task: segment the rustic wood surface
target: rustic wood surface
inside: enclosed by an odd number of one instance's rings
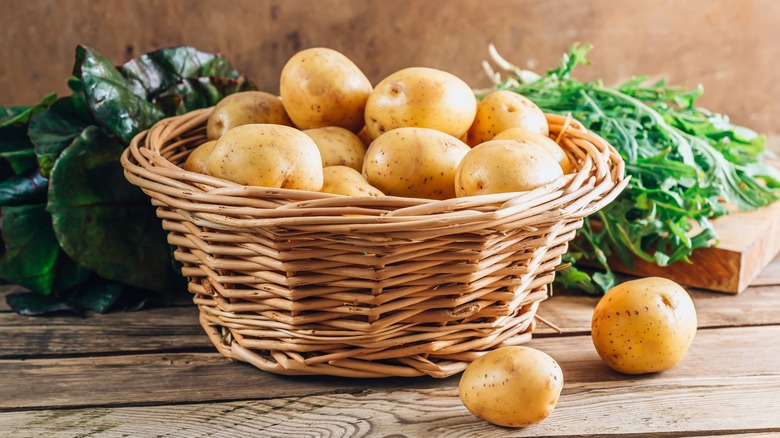
[[[236,0],[229,2],[195,0],[0,0],[0,105],[33,103],[52,90],[67,94],[66,80],[71,73],[75,46],[80,43],[92,46],[118,64],[142,53],[162,47],[189,44],[206,51],[224,52],[238,69],[249,74],[264,90],[277,91],[281,67],[296,50],[321,45],[343,51],[361,67],[373,83],[401,68],[418,65],[450,70],[474,86],[488,85],[480,63],[486,56],[486,45],[492,41],[507,58],[520,66],[544,71],[558,63],[563,52],[575,41],[594,43],[593,66],[580,70],[577,76],[587,79],[600,77],[610,84],[638,75],[666,76],[676,83],[705,86],[702,106],[732,115],[735,121],[766,133],[779,133],[775,117],[780,111],[780,83],[775,78],[780,52],[775,30],[780,19],[780,3],[772,0],[693,0],[681,2],[602,0],[480,0]]]
[[[0,343],[5,346],[0,357],[0,428],[7,437],[41,436],[194,436],[350,436],[416,436],[561,436],[592,437],[605,435],[655,437],[700,436],[777,436],[780,432],[780,301],[780,256],[758,277],[757,283],[738,296],[691,290],[699,318],[699,332],[686,358],[672,370],[652,376],[624,376],[602,364],[589,339],[589,322],[596,298],[562,291],[542,304],[539,315],[561,327],[561,335],[542,323],[530,345],[547,352],[561,364],[566,382],[559,404],[552,416],[537,426],[515,430],[492,426],[469,415],[457,397],[458,376],[440,380],[430,378],[353,380],[328,377],[287,377],[264,373],[248,365],[228,361],[213,350],[197,322],[195,307],[186,306],[104,315],[40,317],[22,317],[0,309]],[[8,295],[10,287],[4,286],[0,295]]]

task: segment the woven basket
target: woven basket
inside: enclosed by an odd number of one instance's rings
[[[270,372],[292,375],[317,374],[354,377],[421,376],[446,377],[463,370],[468,363],[491,349],[528,342],[535,325],[536,308],[546,297],[557,266],[584,218],[613,200],[624,187],[624,164],[613,147],[569,118],[548,115],[551,134],[556,136],[579,170],[537,190],[436,201],[396,197],[346,197],[315,192],[244,186],[178,168],[194,147],[205,141],[205,127],[211,108],[164,120],[134,138],[122,157],[126,178],[150,196],[175,251],[200,311],[200,322],[216,347],[226,357],[248,362]]]

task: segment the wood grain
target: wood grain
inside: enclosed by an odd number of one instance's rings
[[[536,426],[512,430],[491,425],[472,416],[460,402],[455,386],[426,389],[405,389],[368,391],[357,394],[329,394],[237,402],[168,406],[35,411],[0,413],[0,428],[12,437],[42,434],[49,436],[96,436],[100,437],[177,435],[193,437],[249,435],[260,437],[297,436],[320,437],[332,436],[345,437],[381,436],[392,437],[489,437],[562,436],[577,437],[593,435],[660,436],[697,431],[696,435],[745,429],[743,418],[750,418],[752,432],[780,432],[780,375],[729,378],[707,377],[693,381],[672,381],[658,377],[636,382],[623,382],[607,386],[601,383],[567,383],[556,409],[548,419]]]
[[[777,70],[780,48],[776,43],[776,23],[780,18],[780,4],[772,0],[695,0],[670,4],[649,0],[625,1],[615,0],[561,0],[554,2],[539,0],[433,0],[429,1],[335,0],[234,0],[228,5],[201,0],[30,0],[3,2],[0,17],[0,49],[4,62],[0,66],[0,105],[33,103],[52,90],[67,94],[65,83],[72,70],[74,47],[80,43],[93,46],[118,64],[144,52],[167,46],[189,44],[204,50],[224,52],[237,68],[249,74],[265,91],[277,91],[281,66],[298,49],[324,45],[344,52],[362,68],[373,83],[401,68],[420,65],[450,70],[476,87],[487,84],[480,62],[486,57],[486,46],[491,40],[508,59],[523,67],[544,71],[557,65],[563,52],[575,41],[595,43],[592,66],[576,74],[585,79],[600,77],[611,84],[637,75],[668,76],[671,81],[694,87],[701,82],[707,92],[699,103],[713,110],[730,114],[733,120],[763,132],[778,133],[775,115],[780,113],[780,85],[770,73]]]
[[[233,363],[215,353],[172,353],[98,357],[17,360],[0,360],[0,367],[6,375],[15,378],[0,380],[0,410],[19,410],[63,407],[153,405],[291,397],[335,393],[362,393],[380,387],[387,391],[452,387],[457,386],[458,376],[440,380],[430,378],[365,380],[324,377],[299,377],[293,378],[266,373],[245,364]],[[594,350],[589,336],[535,339],[528,345],[546,352],[559,362],[570,389],[579,384],[600,382],[605,388],[646,384],[650,382],[685,382],[693,386],[696,381],[714,376],[721,378],[780,376],[780,368],[775,361],[766,358],[780,358],[780,326],[703,330],[699,332],[686,358],[675,368],[658,376],[636,377],[622,375],[606,367]]]

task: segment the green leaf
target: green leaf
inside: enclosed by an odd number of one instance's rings
[[[128,83],[122,75],[111,63],[108,59],[93,49],[79,45],[76,51],[76,61],[73,74],[79,78],[83,86],[87,104],[96,121],[113,133],[126,144],[139,132],[150,127],[166,115],[143,97],[135,94]]]
[[[97,127],[90,126],[62,154],[55,164],[51,174],[49,190],[48,209],[53,217],[53,224],[57,239],[65,252],[81,265],[93,270],[101,277],[137,287],[149,289],[165,294],[171,294],[176,275],[170,267],[169,250],[165,234],[147,196],[138,188],[130,184],[124,177],[119,157],[124,148],[121,144],[102,133]]]
[[[70,297],[68,302],[81,309],[87,309],[99,313],[106,313],[111,309],[123,293],[123,287],[119,283],[104,281],[97,281]]]
[[[30,140],[34,145],[35,154],[43,176],[48,177],[55,161],[61,153],[85,128],[91,124],[91,120],[82,118],[74,106],[75,97],[59,98],[50,108],[36,116],[30,121],[28,132]]]
[[[65,311],[71,312],[77,314],[81,313],[76,305],[60,297],[46,296],[31,292],[22,292],[20,293],[14,293],[7,296],[6,301],[13,311],[25,316],[36,316]]]
[[[38,113],[44,110],[55,101],[57,97],[56,93],[51,93],[46,96],[36,105],[29,107],[17,107],[20,109],[8,111],[9,110],[3,111],[7,114],[0,120],[0,128],[11,126],[21,126],[27,124],[32,117]]]
[[[224,96],[238,92],[255,90],[256,86],[244,77],[237,79],[229,79],[216,77],[204,78],[186,79],[163,92],[157,97],[157,105],[170,115],[181,114],[197,109],[216,105]]]
[[[0,128],[0,180],[27,172],[37,167],[32,143],[30,142],[26,132],[26,126],[22,125],[13,125]]]
[[[38,171],[34,169],[25,174],[13,176],[1,182],[0,183],[0,206],[16,206],[26,204],[45,202],[48,185],[48,180],[40,175]]]
[[[224,56],[201,52],[191,47],[184,46],[172,48],[167,48],[148,53],[130,61],[117,69],[125,77],[129,88],[136,95],[151,101],[161,93],[180,83],[185,79],[212,77],[238,79],[238,72],[232,69],[229,62]]]
[[[60,253],[60,249],[52,227],[52,219],[45,209],[45,203],[2,208],[2,235],[5,246],[3,257],[0,261],[0,276],[9,282],[21,285],[39,294],[48,295],[52,293],[57,261]]]

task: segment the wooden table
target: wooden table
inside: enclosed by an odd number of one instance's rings
[[[0,437],[146,436],[263,436],[398,437],[597,436],[780,436],[780,258],[776,259],[744,294],[735,296],[691,290],[698,312],[700,329],[689,353],[677,367],[662,374],[640,377],[622,376],[603,365],[592,346],[589,334],[590,316],[597,299],[585,296],[559,294],[542,304],[539,314],[564,329],[561,335],[541,323],[530,345],[549,353],[560,363],[567,381],[556,410],[544,423],[524,429],[509,429],[493,426],[470,415],[457,397],[458,375],[441,381],[430,378],[370,380],[354,380],[326,377],[291,378],[269,374],[242,363],[231,362],[217,354],[198,324],[196,308],[185,302],[170,308],[82,317],[20,317],[10,312],[3,301],[0,314]]]

